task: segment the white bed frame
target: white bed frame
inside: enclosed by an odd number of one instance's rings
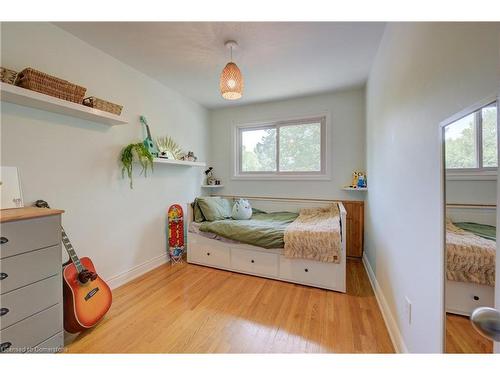
[[[469,316],[475,308],[485,306],[494,307],[494,287],[475,283],[461,282],[446,280],[445,301],[446,311],[455,314]],[[458,204],[449,204],[447,207],[447,215],[455,222],[466,222],[464,221],[496,226],[496,208],[493,204],[492,206],[467,204],[462,205]]]
[[[346,285],[346,210],[340,201],[269,198],[246,198],[251,202],[252,207],[267,211],[287,211],[298,212],[299,208],[325,206],[334,202],[339,203],[340,211],[342,245],[340,263],[330,263],[301,259],[295,259],[287,258],[282,255],[282,249],[267,249],[250,245],[229,243],[214,239],[210,239],[188,231],[187,238],[187,262],[246,274],[332,290],[346,293]],[[194,220],[192,206],[188,202],[187,209],[187,226]]]

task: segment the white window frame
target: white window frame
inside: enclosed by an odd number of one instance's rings
[[[321,114],[310,115],[278,120],[242,124],[234,126],[234,137],[233,135],[234,149],[233,155],[234,161],[234,167],[232,179],[240,180],[331,180],[327,156],[329,147],[328,136],[329,132],[328,130],[329,116],[326,112]],[[318,121],[321,125],[321,152],[320,171],[279,171],[279,130],[283,127],[310,123]],[[276,128],[276,165],[277,171],[256,171],[248,172],[242,171],[242,133],[245,131],[263,129],[268,129],[271,128]]]
[[[475,127],[476,156],[478,164],[478,167],[472,168],[446,168],[446,178],[449,180],[497,180],[497,175],[498,167],[483,167],[483,145],[482,116],[478,115],[478,112],[483,108],[496,103],[497,107],[497,115],[499,111],[497,97],[492,96],[461,111],[443,122],[444,129],[457,121],[474,113]],[[497,148],[500,148],[499,135],[497,130]],[[444,139],[445,150],[446,148],[446,140]]]

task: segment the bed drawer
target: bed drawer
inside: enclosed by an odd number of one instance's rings
[[[0,331],[0,350],[7,352],[24,352],[38,345],[61,331],[62,325],[62,306],[58,304],[36,314],[13,325]]]
[[[62,281],[60,275],[56,275],[2,295],[0,301],[0,329],[3,329],[42,310],[59,303],[62,297]]]
[[[277,254],[272,254],[261,252],[248,250],[244,250],[232,248],[231,251],[231,265],[233,269],[244,272],[266,276],[277,277],[278,275],[278,265],[279,263]]]
[[[217,267],[230,268],[230,249],[227,247],[210,244],[196,243],[192,243],[189,248],[188,253],[188,260],[196,263],[200,263],[210,265]]]
[[[281,255],[280,258],[279,277],[286,280],[313,285],[322,286],[329,288],[335,288],[335,278],[334,274],[335,264],[331,263],[321,262],[302,259],[293,259],[287,258]]]
[[[45,217],[1,223],[1,231],[2,243],[0,246],[0,259],[26,252],[59,244],[61,240],[60,215],[54,215]]]
[[[4,278],[0,281],[0,293],[3,294],[15,289],[60,273],[61,271],[61,248],[59,244],[48,248],[25,253],[4,259],[0,260],[0,272]]]

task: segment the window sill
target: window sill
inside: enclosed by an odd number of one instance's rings
[[[326,175],[309,175],[311,176],[305,175],[260,175],[235,175],[231,177],[231,180],[257,181],[298,181],[302,180],[309,181],[313,180],[320,181],[330,181],[332,176]]]
[[[497,181],[497,171],[495,170],[493,171],[460,171],[446,172],[446,180],[458,180],[479,181]]]

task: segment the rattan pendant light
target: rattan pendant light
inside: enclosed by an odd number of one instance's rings
[[[233,48],[239,47],[235,41],[227,41],[225,44],[226,48],[230,49],[231,58],[229,63],[225,66],[220,76],[220,89],[222,97],[227,100],[236,100],[242,98],[243,86],[244,86],[243,77],[240,70],[236,64],[232,60],[232,56]]]

